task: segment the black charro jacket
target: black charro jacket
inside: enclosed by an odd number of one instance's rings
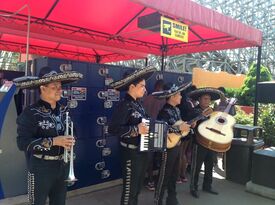
[[[42,100],[40,100],[32,105],[26,108],[20,115],[17,119],[17,144],[19,149],[26,152],[28,155],[37,154],[56,156],[64,153],[64,148],[59,146],[53,146],[53,138],[59,135],[64,135],[65,129],[66,123],[65,125],[66,114],[67,108],[57,103],[55,110],[51,108],[50,104]]]
[[[144,118],[148,119],[149,117],[146,113],[143,107],[139,101],[134,99],[128,94],[126,94],[124,99],[120,101],[116,108],[114,110],[111,121],[109,125],[109,132],[110,134],[115,136],[119,136],[121,141],[125,143],[134,145],[138,146],[140,143],[140,136],[138,133],[138,124],[141,123],[143,117]]]

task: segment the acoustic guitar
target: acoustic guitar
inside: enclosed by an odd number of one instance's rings
[[[175,147],[181,139],[182,138],[187,136],[190,130],[188,131],[177,133],[168,133],[167,138],[167,148],[169,149]],[[205,118],[203,117],[207,117],[214,111],[210,107],[203,110],[202,114],[201,114],[198,116],[189,121],[185,122],[190,125],[195,122],[199,120]],[[173,127],[177,129],[183,123],[185,123],[182,120],[178,120],[172,127]]]
[[[196,135],[196,139],[198,143],[207,148],[217,152],[224,152],[230,149],[232,140],[233,138],[233,127],[236,122],[234,118],[234,117],[229,114],[228,113],[233,105],[237,102],[235,98],[231,98],[224,112],[214,112],[210,115],[210,119],[203,122],[198,126],[198,129]]]

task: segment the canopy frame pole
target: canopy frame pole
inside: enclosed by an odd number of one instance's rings
[[[164,42],[164,38],[165,39],[162,35],[162,43],[161,48],[160,48],[162,53],[161,58],[161,71],[165,71],[165,65],[166,67],[165,58],[167,57],[168,45],[168,40],[166,37],[166,42]]]
[[[256,73],[256,78],[255,93],[255,97],[254,114],[254,118],[253,125],[256,126],[257,126],[258,122],[258,100],[259,102],[258,97],[258,83],[261,79],[260,78],[261,59],[261,57],[262,47],[260,46],[259,45],[258,50],[257,62]]]

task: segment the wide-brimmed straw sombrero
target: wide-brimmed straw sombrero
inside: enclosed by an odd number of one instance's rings
[[[160,99],[167,98],[168,98],[178,93],[179,92],[183,91],[188,88],[188,87],[192,85],[191,81],[190,83],[185,83],[179,86],[178,86],[174,84],[171,84],[173,85],[169,87],[171,88],[162,91],[154,92],[153,91],[152,96],[154,96]]]
[[[130,85],[135,82],[139,79],[143,79],[145,80],[149,79],[156,70],[156,68],[151,66],[149,66],[142,69],[137,70],[127,75],[127,76],[120,80],[110,83],[110,87],[117,90],[122,91],[124,91],[128,89],[129,85]]]
[[[193,91],[188,94],[189,97],[194,100],[199,100],[200,97],[204,95],[209,95],[211,98],[211,100],[217,100],[224,96],[224,94],[219,90],[214,88],[208,87],[204,88],[200,88]]]
[[[79,80],[83,78],[83,74],[80,73],[75,71],[71,71],[56,73],[58,72],[54,71],[49,67],[43,67],[41,69],[38,77],[34,76],[26,76],[18,78],[13,79],[14,84],[18,87],[22,89],[31,89],[38,88],[39,86],[58,81],[62,83],[63,84],[71,83],[75,81]]]

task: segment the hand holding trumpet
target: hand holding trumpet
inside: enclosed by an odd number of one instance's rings
[[[68,150],[70,150],[73,145],[74,147],[75,143],[75,138],[72,136],[68,135],[62,136],[63,135],[55,137],[53,139],[53,145],[55,146],[59,146],[63,147]]]

